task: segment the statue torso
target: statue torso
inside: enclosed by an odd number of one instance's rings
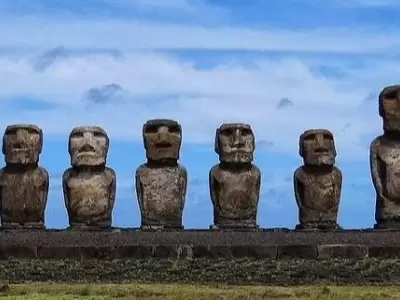
[[[141,202],[142,212],[150,218],[158,218],[161,216],[166,216],[164,217],[181,215],[181,208],[185,200],[186,172],[183,166],[154,168],[143,165],[138,168],[138,170],[136,174],[138,183],[140,184],[141,198],[137,200]]]
[[[111,187],[112,183],[115,179],[108,171],[92,173],[87,172],[81,173],[70,171],[65,183],[68,190],[68,206],[70,213],[76,216],[83,216],[100,215],[110,210],[111,209],[110,204],[113,199],[110,199],[111,193]]]
[[[241,171],[221,169],[218,164],[211,170],[210,174],[213,183],[210,187],[216,196],[216,207],[220,212],[221,215],[236,217],[240,218],[256,212],[259,199],[261,174],[258,168],[253,165],[250,169]]]

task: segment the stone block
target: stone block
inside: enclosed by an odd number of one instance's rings
[[[178,256],[178,252],[177,245],[156,245],[155,247],[154,245],[152,256],[155,258],[177,258]]]
[[[153,253],[153,246],[149,245],[125,245],[127,246],[123,246],[114,248],[115,256],[115,258],[134,258],[139,259],[148,258],[152,257]]]
[[[295,258],[308,259],[316,259],[318,255],[317,248],[317,246],[313,245],[281,245],[283,246],[278,246],[278,256],[277,254],[278,259],[291,259]]]
[[[115,254],[114,247],[108,246],[87,245],[85,245],[80,247],[80,252],[83,259],[105,259],[105,260],[109,259],[113,259],[115,258]]]
[[[370,246],[369,249],[369,254],[368,252],[369,257],[380,258],[399,258],[400,256],[400,245],[395,245],[397,246]]]
[[[210,258],[215,258],[228,259],[232,259],[231,246],[219,245],[213,245],[208,247],[208,252],[207,256]]]
[[[321,245],[317,246],[318,256],[319,259],[343,258],[352,258],[359,259],[364,258],[368,256],[368,247],[360,245],[344,245],[337,244],[335,245]]]
[[[177,248],[177,252],[178,258],[184,259],[188,258],[189,259],[193,258],[193,249],[191,245],[179,245]]]
[[[237,246],[231,246],[231,252],[233,257],[238,258],[250,258],[265,259],[263,258],[276,259],[277,257],[277,253],[278,247],[274,245],[269,246],[251,245],[239,245]]]
[[[208,246],[202,245],[196,245],[192,246],[192,252],[193,258],[201,258],[208,257],[209,255],[209,250]]]
[[[37,250],[37,256],[38,258],[47,259],[80,259],[82,258],[79,246],[67,246],[69,245],[61,246],[57,246],[47,245],[45,246],[39,246]]]
[[[36,246],[22,245],[9,245],[5,244],[7,245],[1,245],[0,248],[0,260],[6,260],[12,258],[16,258],[27,259],[36,258],[37,254],[37,250]]]

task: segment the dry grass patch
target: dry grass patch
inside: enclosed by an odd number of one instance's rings
[[[47,300],[92,299],[100,300],[107,299],[133,299],[168,300],[232,300],[287,299],[301,299],[308,300],[317,299],[322,300],[327,299],[348,300],[400,299],[400,286],[382,286],[378,285],[360,286],[333,286],[329,285],[278,287],[280,286],[243,286],[209,285],[167,284],[111,284],[103,285],[97,284],[89,285],[75,284],[77,285],[59,284],[52,284],[32,284],[10,285],[0,289],[0,300],[13,299]]]

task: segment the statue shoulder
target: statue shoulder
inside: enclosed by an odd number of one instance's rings
[[[259,167],[258,167],[254,164],[252,164],[252,168],[251,171],[254,175],[259,176],[261,176],[261,171]]]
[[[34,174],[36,175],[33,175],[37,178],[38,182],[48,182],[49,180],[49,174],[47,170],[43,167],[39,167],[35,170]]]
[[[115,173],[114,169],[107,167],[106,166],[105,171],[106,176],[111,178],[114,179],[116,178],[116,171]]]
[[[146,165],[147,164],[142,164],[138,166],[135,172],[135,177],[138,178],[144,174],[144,172],[146,172],[148,168]]]
[[[214,177],[219,173],[220,173],[221,170],[220,169],[219,164],[214,165],[212,168],[211,168],[209,172],[209,176],[212,177],[210,176]]]
[[[43,177],[48,178],[49,178],[49,174],[47,170],[43,167],[41,167],[39,166],[37,170],[37,172],[43,176]]]
[[[302,180],[304,177],[305,173],[303,167],[304,166],[301,166],[299,167],[294,171],[293,176],[294,180]]]
[[[342,173],[340,169],[338,167],[334,166],[333,167],[333,172],[336,176],[341,178],[342,177]]]
[[[383,136],[379,136],[377,137],[371,142],[370,147],[370,153],[376,153],[378,149],[378,148],[381,144]]]
[[[75,175],[75,170],[73,168],[69,168],[65,170],[62,177],[63,182],[67,181],[69,178]]]
[[[187,171],[186,167],[182,165],[178,165],[179,171],[180,171],[180,175],[186,177],[187,175]]]

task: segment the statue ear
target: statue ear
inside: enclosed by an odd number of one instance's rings
[[[105,133],[106,140],[106,144],[105,148],[106,146],[105,152],[108,153],[109,149],[110,142],[109,135],[108,137],[107,133]]]
[[[71,132],[68,138],[68,152],[71,156],[72,153],[71,152],[71,133],[73,132]]]
[[[146,151],[147,149],[146,136],[145,138],[147,126],[145,123],[142,128],[142,132],[143,144]]]
[[[179,124],[178,123],[180,138],[179,147],[181,147],[183,138],[182,133],[182,126]]]
[[[333,148],[332,151],[335,158],[337,155],[337,153],[334,139],[332,139],[332,146]]]
[[[43,131],[41,128],[39,131],[39,145],[38,150],[39,154],[41,154],[43,147],[43,139],[44,141],[43,135]]]
[[[379,116],[383,117],[384,115],[383,105],[384,97],[385,96],[381,95],[379,97],[378,103],[379,102],[378,104]]]
[[[302,158],[304,154],[303,151],[303,139],[304,135],[302,135],[304,134],[300,135],[299,142],[299,154]]]
[[[216,130],[215,136],[214,149],[217,154],[220,154],[219,136],[220,131],[218,127]]]
[[[5,146],[6,141],[5,143],[6,138],[4,133],[2,145],[2,152],[4,156],[5,154],[5,149],[6,151]]]
[[[252,129],[250,127],[250,131],[253,137],[253,139],[252,146],[255,151],[256,144],[255,137],[255,135]]]

